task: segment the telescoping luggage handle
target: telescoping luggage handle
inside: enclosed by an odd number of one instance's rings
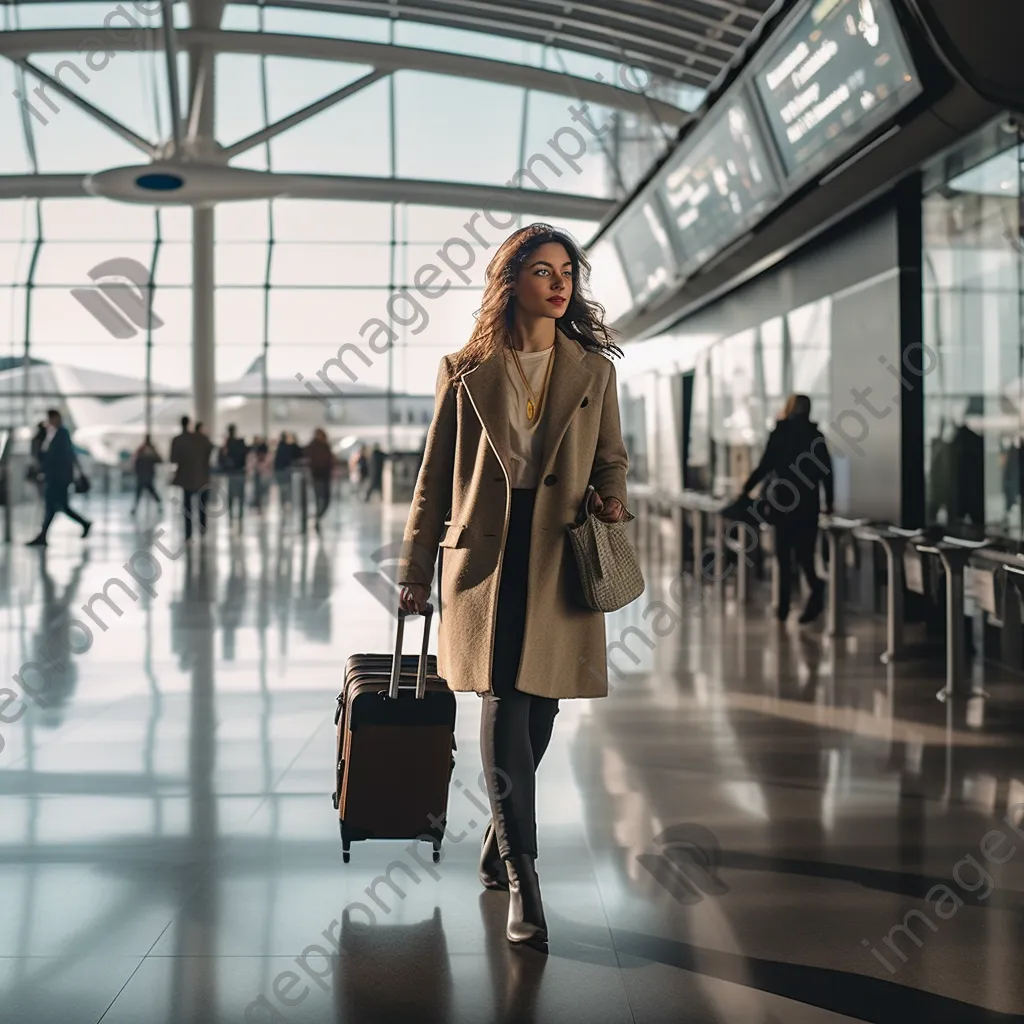
[[[433,606],[428,602],[424,609],[423,637],[417,673],[415,696],[418,700],[425,698],[428,648]],[[399,608],[398,613],[396,641],[388,697],[394,700],[398,697],[404,634],[405,618],[412,613]]]

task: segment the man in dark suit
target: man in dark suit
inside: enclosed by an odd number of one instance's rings
[[[28,542],[28,546],[46,546],[48,529],[57,512],[62,512],[83,527],[82,538],[87,537],[92,523],[72,510],[68,503],[68,489],[73,482],[77,461],[69,431],[62,423],[61,413],[54,408],[47,412],[48,421],[47,436],[41,451],[41,466],[44,477],[45,516],[40,532],[32,541]]]
[[[188,432],[189,417],[182,417],[182,432],[172,440],[170,461],[176,465],[176,470],[172,483],[183,489],[183,507],[186,541],[192,537],[193,508],[198,496],[199,525],[201,534],[205,534],[207,512],[201,492],[209,485],[210,471],[210,457],[213,447],[212,443],[202,430],[202,425],[197,423],[195,432]]]
[[[218,454],[218,470],[227,477],[228,487],[228,504],[229,520],[233,522],[235,515],[234,510],[237,505],[237,516],[240,527],[243,520],[247,461],[250,449],[244,440],[238,437],[235,424],[228,425],[226,439]]]

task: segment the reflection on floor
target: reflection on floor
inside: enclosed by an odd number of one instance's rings
[[[59,523],[44,554],[16,545],[0,554],[0,623],[6,680],[16,673],[40,696],[23,707],[0,691],[0,1008],[5,1024],[91,1024],[367,1021],[802,1024],[848,1021],[1002,1021],[1024,1012],[1024,853],[1014,855],[1024,838],[1001,819],[1023,799],[1021,680],[990,677],[988,706],[936,703],[941,662],[910,662],[888,672],[879,665],[880,628],[863,622],[836,648],[818,630],[775,629],[766,617],[688,590],[681,609],[655,570],[642,602],[609,619],[609,640],[624,639],[636,658],[616,649],[614,691],[606,701],[565,703],[540,780],[541,874],[552,933],[550,957],[509,949],[503,937],[504,895],[480,892],[474,867],[484,818],[479,809],[478,698],[460,695],[457,763],[445,857],[435,869],[424,845],[359,843],[344,866],[331,802],[332,706],[348,652],[389,649],[388,573],[404,514],[354,502],[335,506],[320,539],[271,513],[233,534],[221,518],[205,542],[182,554],[175,521],[155,546],[151,521],[134,524],[120,499],[92,499],[98,526],[85,544],[69,524]],[[659,596],[667,603],[659,617],[643,610]]]

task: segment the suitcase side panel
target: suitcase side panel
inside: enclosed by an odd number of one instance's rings
[[[437,831],[446,815],[452,758],[452,737],[450,728],[444,725],[397,727],[372,722],[346,734],[345,782],[338,813],[346,827],[373,838],[413,839]],[[435,826],[430,819],[431,815],[439,823]]]
[[[376,838],[415,838],[431,829],[428,813],[440,819],[445,815],[455,746],[454,733],[457,700],[443,679],[428,679],[427,695],[419,700],[406,691],[397,701],[384,696],[390,674],[382,673],[354,683],[345,694],[344,709],[337,728],[336,802],[339,818],[351,829]]]

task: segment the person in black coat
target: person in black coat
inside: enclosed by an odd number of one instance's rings
[[[742,488],[742,497],[748,496],[751,490],[764,480],[769,480],[763,492],[769,503],[768,523],[774,527],[775,551],[779,575],[778,619],[785,622],[789,613],[792,579],[792,561],[794,553],[812,593],[799,621],[805,624],[817,618],[824,608],[824,583],[815,572],[815,553],[821,504],[821,489],[824,488],[826,512],[832,515],[834,499],[832,462],[825,439],[815,424],[810,421],[811,401],[806,395],[793,394],[787,401],[783,414],[770,436],[761,460]]]
[[[158,510],[162,513],[162,500],[154,485],[156,470],[156,466],[163,461],[152,442],[150,434],[146,434],[142,443],[134,454],[134,468],[136,476],[136,488],[134,504],[131,510],[131,515],[135,516],[142,495],[147,492],[157,502]]]
[[[63,426],[60,412],[54,408],[47,412],[48,422],[47,441],[41,450],[41,465],[44,477],[45,516],[40,532],[32,541],[28,542],[28,546],[46,546],[48,529],[57,512],[62,512],[83,527],[82,538],[86,537],[91,529],[91,522],[74,512],[68,504],[68,489],[73,482],[77,461],[69,431]]]
[[[227,476],[228,488],[228,504],[229,520],[233,522],[235,515],[234,510],[237,506],[237,517],[240,526],[243,520],[247,461],[250,449],[244,440],[237,436],[235,424],[230,424],[227,429],[227,437],[219,452],[218,461],[219,471]]]
[[[30,452],[30,466],[28,476],[29,480],[33,483],[37,490],[40,500],[44,499],[44,481],[42,467],[42,452],[47,440],[47,432],[48,424],[42,420],[37,426],[37,430],[31,441]]]

